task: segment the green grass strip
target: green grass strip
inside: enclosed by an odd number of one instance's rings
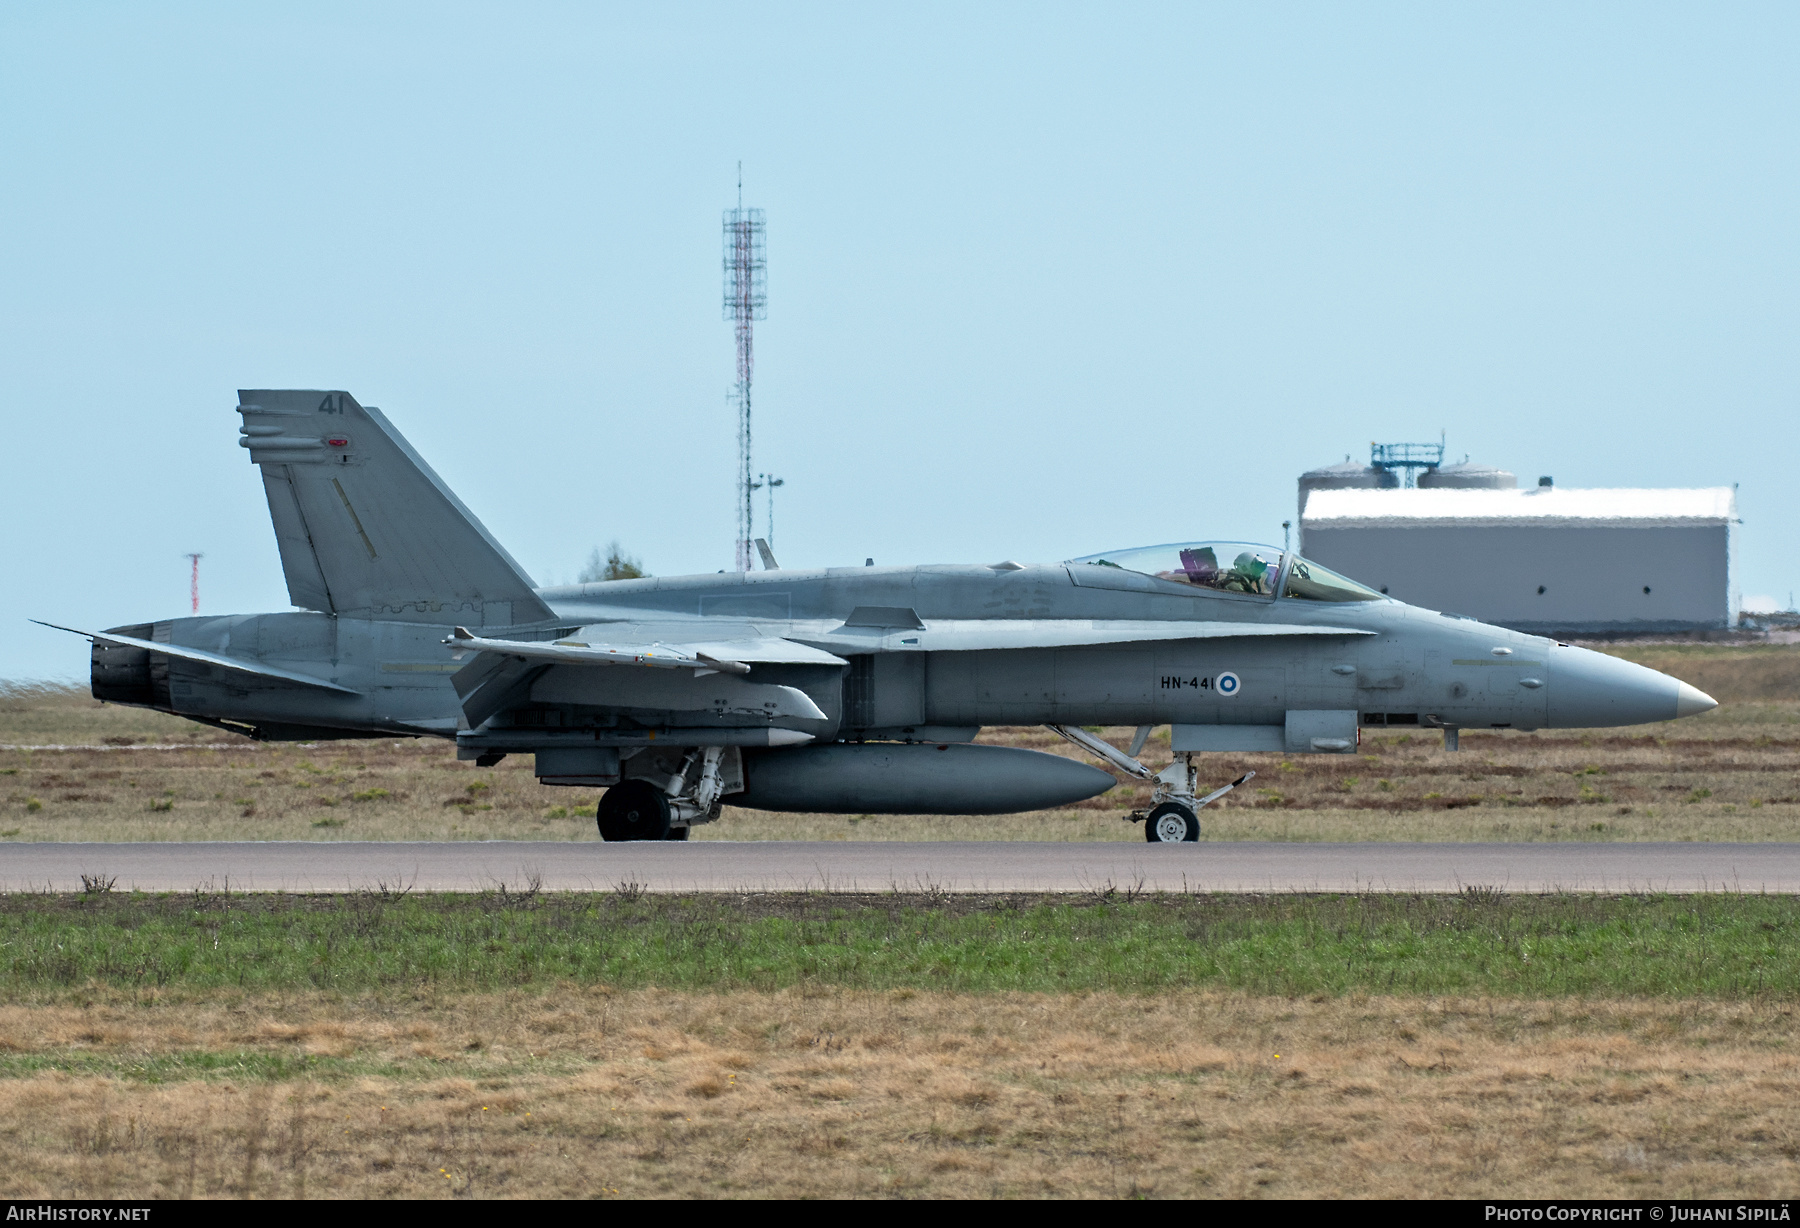
[[[17,999],[61,987],[365,991],[412,987],[485,990],[578,983],[694,989],[776,989],[799,985],[959,991],[1152,991],[1202,986],[1281,995],[1375,993],[1541,996],[1793,997],[1800,992],[1800,899],[1772,896],[1509,897],[1477,892],[1461,896],[1229,896],[1073,899],[1067,897],[619,896],[0,896],[0,996]]]

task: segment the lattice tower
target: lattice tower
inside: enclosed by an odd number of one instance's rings
[[[738,418],[738,467],[735,497],[737,521],[735,564],[738,571],[749,571],[752,565],[752,425],[753,321],[766,319],[766,259],[764,210],[743,207],[740,175],[738,207],[724,211],[723,224],[724,318],[734,324],[737,355],[737,382],[731,394]]]

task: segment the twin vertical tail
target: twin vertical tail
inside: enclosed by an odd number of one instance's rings
[[[453,625],[510,626],[552,619],[529,576],[376,408],[361,406],[348,392],[313,390],[240,390],[241,443],[261,470],[292,604],[299,607],[352,617]]]

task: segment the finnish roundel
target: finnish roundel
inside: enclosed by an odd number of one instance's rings
[[[1223,672],[1216,678],[1215,685],[1218,694],[1225,697],[1231,697],[1238,693],[1241,685],[1240,680],[1236,674],[1231,672]]]

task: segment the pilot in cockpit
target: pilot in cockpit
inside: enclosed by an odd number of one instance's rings
[[[1265,594],[1271,591],[1272,565],[1254,552],[1246,551],[1237,555],[1229,569],[1221,569],[1214,549],[1211,545],[1180,548],[1178,554],[1182,570],[1155,573],[1160,578],[1220,591]]]
[[[1231,591],[1262,594],[1270,592],[1272,588],[1269,563],[1250,551],[1238,555],[1231,570],[1226,574],[1218,587]]]

